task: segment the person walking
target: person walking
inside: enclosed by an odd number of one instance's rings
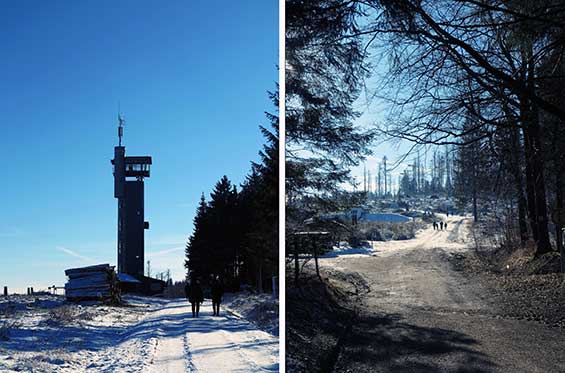
[[[216,277],[213,282],[211,288],[211,292],[213,311],[213,315],[215,316],[219,316],[220,309],[220,305],[224,292],[224,288],[219,276],[216,276]]]
[[[439,225],[440,223],[440,230],[444,230],[443,229],[444,224],[443,221],[440,221]]]
[[[185,294],[191,304],[192,310],[192,317],[199,317],[199,311],[200,305],[203,301],[203,291],[201,287],[198,279],[195,279],[185,286]]]

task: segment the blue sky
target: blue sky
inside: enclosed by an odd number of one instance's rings
[[[278,54],[278,0],[234,1],[16,1],[0,3],[0,155],[3,161],[0,189],[0,284],[20,291],[29,286],[39,289],[53,284],[64,285],[64,268],[107,262],[116,264],[116,225],[117,203],[113,196],[111,160],[117,140],[116,133],[118,102],[126,122],[124,139],[127,155],[151,155],[153,159],[152,175],[145,183],[146,217],[152,227],[146,234],[146,254],[154,271],[170,268],[176,280],[184,276],[182,267],[184,243],[192,230],[192,220],[201,192],[208,196],[215,182],[224,174],[237,183],[242,182],[263,142],[258,125],[268,125],[263,113],[274,109],[265,92],[276,88]]]

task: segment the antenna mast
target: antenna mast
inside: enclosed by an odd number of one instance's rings
[[[123,118],[122,118],[120,114],[118,114],[118,120],[119,124],[118,129],[119,145],[120,147],[122,143],[123,131],[123,125],[125,122]]]

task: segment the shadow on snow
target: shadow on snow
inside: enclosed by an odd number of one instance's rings
[[[137,323],[126,326],[104,326],[62,325],[55,327],[43,327],[31,328],[21,327],[12,329],[10,333],[10,341],[0,341],[0,347],[6,351],[47,351],[63,348],[70,352],[85,350],[92,351],[98,351],[113,347],[132,339],[147,340],[154,337],[165,336],[172,338],[183,336],[187,333],[209,333],[221,330],[227,333],[242,333],[257,330],[253,325],[244,320],[225,314],[219,317],[212,317],[212,311],[200,311],[200,318],[192,318],[192,312],[185,312],[168,315],[151,316]],[[259,348],[266,345],[276,345],[275,340],[259,338],[243,347],[250,348]],[[174,300],[182,304],[169,305],[168,310],[187,306],[187,300]],[[167,302],[154,302],[161,305]],[[242,347],[242,343],[237,346]]]

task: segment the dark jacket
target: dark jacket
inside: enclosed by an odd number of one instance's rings
[[[216,301],[220,301],[222,296],[224,293],[224,289],[223,285],[220,281],[216,280],[217,281],[214,281],[211,287],[211,294],[212,300]]]
[[[203,291],[200,285],[195,283],[191,283],[190,285],[186,285],[185,288],[185,294],[188,299],[190,303],[198,303],[203,302],[204,298],[203,295]]]

